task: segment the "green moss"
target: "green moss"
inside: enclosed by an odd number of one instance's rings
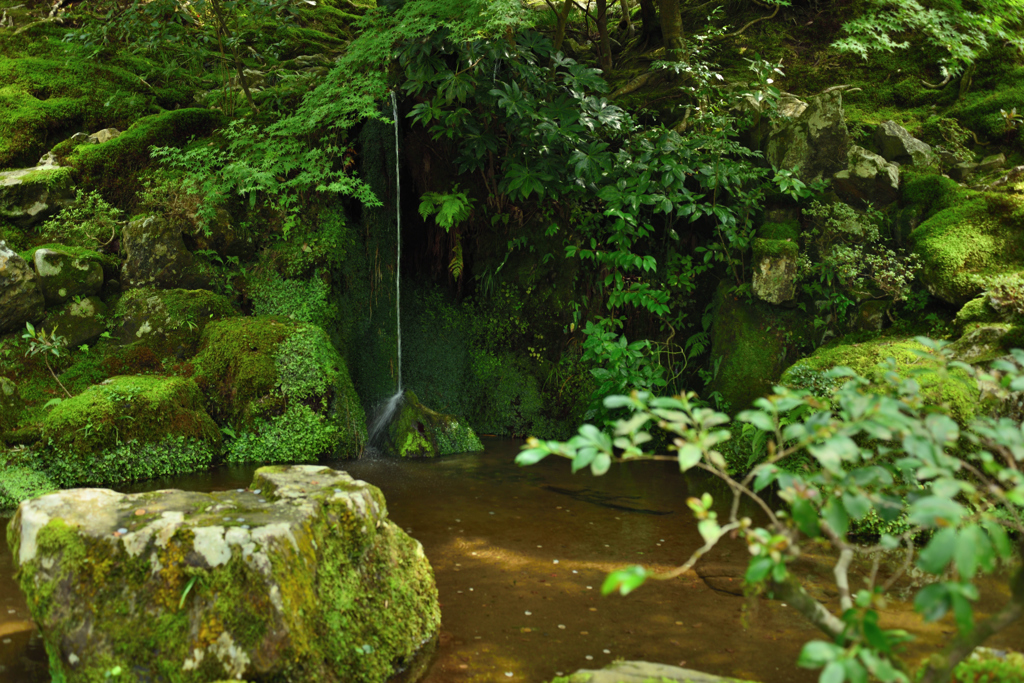
[[[15,58],[0,55],[0,168],[33,166],[53,143],[83,129],[93,130],[114,125],[123,127],[148,110],[152,101],[151,94],[138,77],[125,70],[82,58],[69,58],[54,53],[65,49],[52,50],[47,48],[42,55],[32,56],[20,54]],[[116,115],[103,103],[117,94],[123,103],[134,96],[135,105],[124,109]]]
[[[1010,195],[987,194],[978,196],[937,212],[917,228],[912,235],[913,246],[925,265],[921,277],[932,294],[954,304],[964,304],[985,289],[988,282],[1000,276],[1020,272],[1024,261],[1024,200]]]
[[[0,465],[0,511],[7,510],[14,508],[23,500],[54,491],[57,487],[46,474],[27,465],[20,465],[10,466]]]
[[[390,450],[401,458],[429,458],[451,454],[483,450],[483,446],[473,430],[463,421],[453,416],[439,413],[422,405],[414,392],[405,390],[397,415],[388,426],[388,435]]]
[[[129,376],[112,378],[58,404],[44,420],[42,434],[48,448],[43,456],[48,473],[62,486],[88,483],[101,484],[142,479],[200,469],[210,465],[220,447],[220,431],[203,409],[201,395],[195,383],[188,379],[147,376]]]
[[[753,245],[754,261],[757,262],[763,257],[785,257],[796,259],[799,252],[799,246],[795,241],[791,241],[778,239],[768,239],[756,238]]]
[[[278,315],[287,317],[300,322],[308,322],[327,330],[337,327],[339,319],[337,302],[333,298],[332,288],[324,273],[317,272],[307,279],[283,279],[275,271],[254,279],[251,283],[250,294],[253,301],[253,315]]]
[[[35,246],[20,252],[19,255],[29,263],[33,263],[35,252],[41,249],[49,249],[67,254],[77,259],[81,259],[98,263],[103,269],[105,279],[115,279],[119,277],[120,261],[115,255],[102,253],[90,248],[73,246],[57,243],[48,243]]]
[[[140,119],[118,137],[103,144],[78,146],[67,160],[71,168],[75,169],[80,184],[96,189],[112,204],[130,213],[136,200],[136,194],[141,187],[138,178],[141,171],[150,164],[149,149],[152,145],[169,146],[182,145],[192,138],[207,136],[224,123],[224,115],[212,110],[190,108],[165,112]]]
[[[180,358],[191,357],[196,352],[206,325],[212,321],[237,316],[238,312],[228,298],[205,290],[161,289],[147,287],[127,290],[118,300],[114,310],[114,316],[119,328],[116,335],[121,344],[136,344],[150,350],[160,359],[174,355]],[[107,351],[112,355],[119,355],[113,351]],[[129,353],[126,349],[121,355]]]
[[[959,205],[975,194],[948,177],[934,173],[921,173],[911,168],[901,171],[901,203],[906,206],[912,206],[917,207],[922,218],[927,218],[936,213],[945,209]]]
[[[366,441],[365,417],[346,367],[324,331],[316,326],[275,318],[236,318],[210,323],[204,332],[201,349],[195,360],[195,379],[211,399],[211,411],[218,421],[231,425],[242,436],[232,447],[232,458],[252,462],[271,452],[275,443],[288,444],[295,453],[277,453],[269,461],[306,460],[328,454],[346,458],[358,455]],[[304,438],[309,440],[304,446],[298,443]]]
[[[964,371],[956,369],[946,372],[941,364],[920,354],[927,349],[914,340],[882,337],[859,343],[843,343],[843,339],[817,350],[811,355],[797,362],[787,369],[780,380],[781,384],[795,388],[809,390],[819,395],[827,396],[844,383],[846,379],[830,379],[823,375],[833,367],[848,367],[880,386],[885,386],[885,376],[889,369],[889,358],[894,361],[896,371],[905,377],[913,377],[921,387],[921,396],[927,405],[941,407],[961,424],[967,424],[974,417],[977,407],[977,388]]]
[[[757,230],[757,236],[766,240],[788,240],[795,243],[799,241],[800,226],[799,221],[789,221],[780,223],[763,223]]]

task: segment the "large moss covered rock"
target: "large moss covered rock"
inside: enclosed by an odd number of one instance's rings
[[[388,450],[402,458],[428,458],[459,453],[483,450],[483,445],[470,426],[455,416],[438,413],[422,405],[413,391],[405,391],[399,404],[395,415],[388,427]]]
[[[12,430],[17,426],[18,418],[25,406],[23,399],[21,397],[16,384],[10,379],[0,375],[0,434],[8,430]]]
[[[437,633],[441,618],[432,570],[419,544],[388,519],[384,497],[377,488],[325,467],[267,467],[257,471],[251,489],[208,494],[168,490],[127,496],[103,489],[80,489],[51,494],[21,504],[8,529],[8,540],[19,568],[18,579],[45,644],[54,678],[69,683],[102,681],[106,670],[120,665],[124,683],[164,680],[192,683],[221,680],[298,681],[384,683]]]
[[[807,183],[826,180],[847,167],[847,156],[850,145],[850,138],[843,111],[841,91],[833,91],[810,99],[807,106],[794,117],[780,120],[776,125],[768,140],[766,157],[773,166],[789,169],[798,169],[799,178]]]
[[[890,359],[894,362],[896,371],[903,377],[913,377],[921,387],[920,396],[930,406],[942,407],[961,424],[969,422],[977,412],[977,385],[961,370],[945,371],[939,362],[921,355],[927,348],[912,339],[882,337],[867,341],[854,343],[837,343],[817,349],[813,354],[794,363],[783,373],[780,383],[790,387],[809,390],[825,397],[841,386],[845,378],[833,379],[825,376],[826,372],[835,367],[847,367],[879,385],[884,384],[886,373],[890,371]]]
[[[365,415],[344,362],[323,330],[315,325],[274,317],[238,317],[209,323],[203,333],[200,349],[193,362],[196,381],[208,396],[211,413],[219,423],[229,425],[238,436],[229,445],[228,460],[239,462],[293,462],[314,461],[321,457],[358,457],[367,440]]]
[[[18,506],[22,501],[36,496],[54,491],[57,487],[46,474],[30,466],[21,464],[11,465],[0,464],[0,511],[8,511]]]
[[[166,289],[208,289],[211,285],[211,276],[194,257],[185,244],[183,237],[185,226],[168,220],[161,216],[148,216],[131,221],[125,228],[122,235],[122,242],[125,258],[121,273],[121,283],[126,288],[156,287]]]
[[[919,277],[931,294],[953,305],[962,306],[983,291],[994,280],[1002,276],[1024,273],[1024,199],[1017,195],[987,193],[962,196],[962,201],[937,211],[915,229],[911,237],[913,247],[925,265]]]
[[[26,322],[33,322],[42,317],[45,307],[45,301],[34,270],[23,258],[0,241],[0,333],[13,331],[24,328]]]
[[[52,249],[36,249],[33,254],[33,263],[48,307],[60,306],[79,297],[89,297],[99,293],[104,283],[104,272],[100,259],[73,254],[66,250]],[[87,252],[95,257],[94,252]]]
[[[114,313],[118,325],[113,335],[121,345],[136,345],[150,349],[160,358],[175,356],[179,358],[191,357],[197,351],[202,334],[207,324],[213,321],[239,315],[230,301],[225,297],[206,290],[168,289],[164,290],[150,287],[127,290],[118,300]]]
[[[716,292],[711,334],[712,338],[711,361],[714,377],[708,388],[709,395],[717,398],[720,406],[734,411],[747,409],[756,398],[769,394],[783,371],[794,356],[794,350],[809,333],[810,322],[807,315],[799,311],[784,309],[730,293],[729,282],[723,282]]]
[[[107,307],[99,297],[92,296],[72,301],[62,308],[49,311],[43,323],[43,328],[48,332],[54,332],[65,339],[68,347],[74,349],[83,344],[89,344],[97,340],[107,328],[106,323]]]
[[[0,217],[24,228],[36,225],[74,201],[74,190],[68,170],[49,167],[33,167],[31,168],[0,172]]]
[[[72,398],[66,399],[51,410],[43,424],[42,438],[48,445],[43,455],[48,473],[61,486],[125,482],[206,469],[220,451],[221,432],[204,409],[201,392],[192,380],[178,377],[141,376],[120,376],[110,378]]]

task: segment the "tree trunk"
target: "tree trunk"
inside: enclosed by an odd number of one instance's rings
[[[599,64],[605,75],[610,74],[613,67],[611,51],[611,44],[608,29],[607,15],[608,11],[607,0],[597,0],[597,16],[596,21],[599,38]]]
[[[565,0],[562,10],[558,17],[555,36],[553,43],[553,52],[556,53],[560,51],[564,40],[568,18],[573,2],[573,0]]]
[[[683,26],[679,0],[658,0],[663,43],[666,50],[668,59],[679,59],[683,41]]]
[[[657,16],[657,7],[654,0],[639,0],[640,8],[641,32],[641,39],[644,45],[648,46],[656,40],[660,29]]]
[[[625,23],[628,39],[631,40],[634,36],[634,28],[632,23],[628,0],[620,0],[620,6],[623,16],[623,20]]]

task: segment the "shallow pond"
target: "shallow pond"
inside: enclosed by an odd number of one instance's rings
[[[724,576],[706,583],[691,572],[671,582],[651,582],[627,597],[599,595],[606,572],[633,563],[668,570],[702,544],[684,500],[706,488],[707,480],[682,477],[671,463],[638,463],[615,467],[602,478],[570,473],[568,461],[550,459],[530,468],[518,468],[512,461],[522,442],[490,440],[484,453],[420,462],[368,459],[334,465],[383,489],[391,518],[422,543],[435,571],[442,607],[442,625],[437,647],[426,666],[423,683],[518,681],[538,682],[581,668],[596,668],[617,659],[644,659],[773,683],[815,681],[815,673],[794,667],[801,645],[817,634],[801,617],[777,601],[745,598],[709,588],[710,583],[728,590],[745,563],[746,551],[738,541],[729,542],[705,558],[710,566],[725,567]],[[45,653],[29,622],[24,600],[11,578],[12,560],[5,544],[0,553],[0,683],[47,682]],[[223,468],[210,473],[145,484],[145,489],[178,488],[210,491],[248,486],[254,468]],[[946,639],[951,629],[940,624],[930,630],[923,645]],[[915,618],[896,606],[888,617],[896,624]],[[1023,642],[1018,631],[1005,636]]]

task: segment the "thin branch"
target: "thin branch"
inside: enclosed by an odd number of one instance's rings
[[[731,531],[740,527],[740,523],[732,523],[721,528],[719,537],[713,541],[707,542],[702,546],[693,552],[689,559],[682,565],[665,573],[652,575],[652,578],[660,580],[669,580],[678,577],[694,566],[701,556],[705,554],[715,546],[722,536]]]
[[[844,634],[846,627],[845,623],[826,609],[822,604],[810,596],[798,582],[791,575],[783,582],[770,582],[770,588],[782,600],[806,617],[814,626],[833,639],[838,639]]]
[[[761,21],[772,19],[778,14],[781,5],[776,5],[774,10],[771,15],[766,16],[755,19],[749,22],[737,31],[733,33],[722,35],[716,40],[722,40],[738,36],[751,26]]]
[[[941,83],[937,84],[932,84],[928,82],[923,79],[920,80],[921,85],[927,88],[937,90],[942,89],[951,81],[952,75],[951,73],[947,73],[946,77]]]

